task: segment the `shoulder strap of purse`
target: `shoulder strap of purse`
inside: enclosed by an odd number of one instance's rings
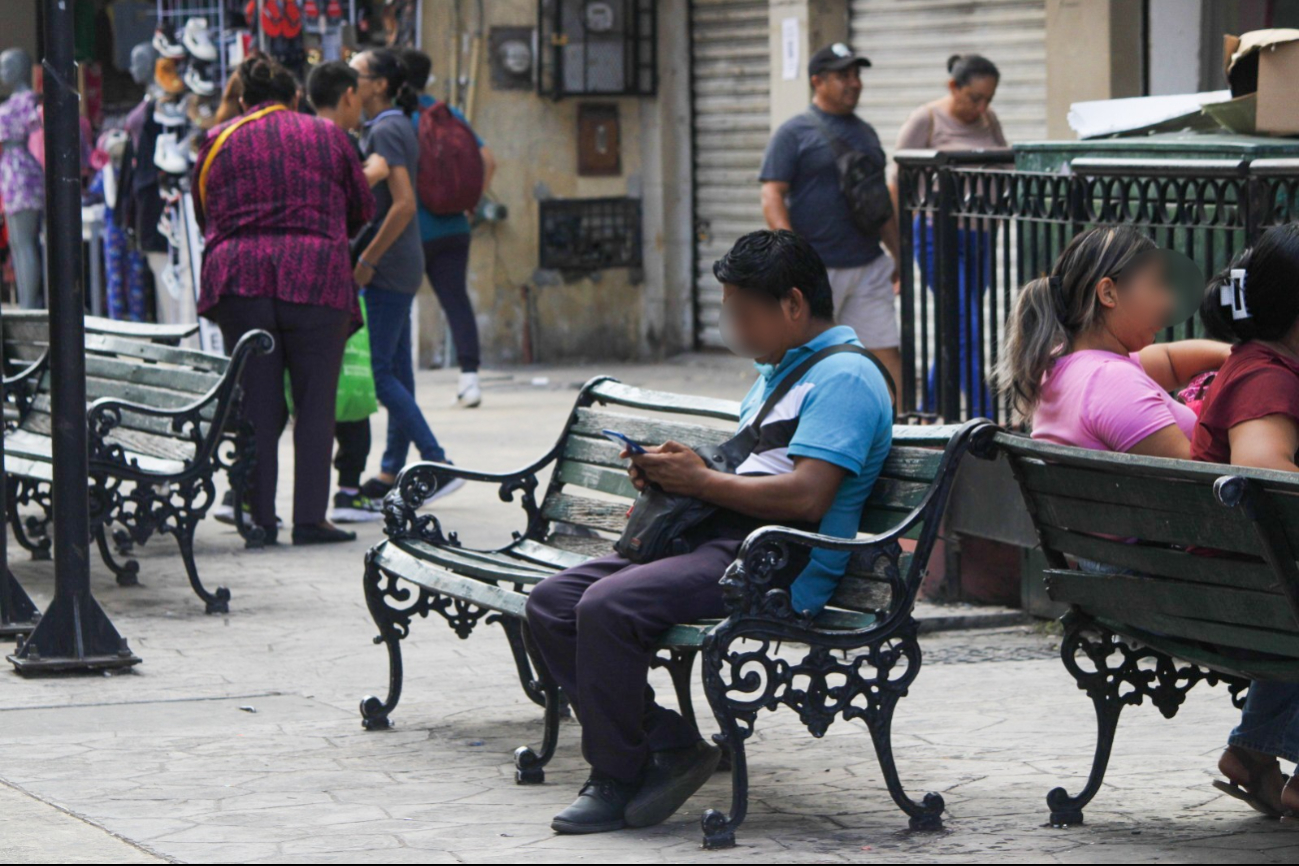
[[[211,167],[216,156],[233,132],[245,124],[259,119],[277,111],[287,110],[286,105],[276,104],[243,116],[225,128],[217,137],[207,155],[199,175],[198,190],[199,206],[206,211],[206,193],[208,177]]]
[[[843,140],[832,132],[821,117],[815,110],[810,109],[805,113],[817,126],[825,139],[835,153],[836,157],[840,157],[852,150]]]
[[[873,362],[885,380],[894,404],[896,403],[896,386],[891,375],[875,355],[865,348],[848,344],[841,344],[821,349],[784,376],[763,404],[748,426],[757,429],[774,408],[805,375],[819,362],[832,355],[849,352],[864,356]],[[896,418],[895,408],[892,415]]]

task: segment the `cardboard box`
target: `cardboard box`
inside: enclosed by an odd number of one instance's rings
[[[1299,101],[1294,97],[1299,85],[1299,29],[1271,29],[1255,31],[1238,36],[1227,35],[1224,39],[1224,53],[1226,72],[1233,96],[1238,100],[1256,93],[1254,128],[1258,134],[1281,135],[1299,135]]]

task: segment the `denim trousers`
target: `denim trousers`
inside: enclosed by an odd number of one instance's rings
[[[446,456],[416,401],[411,339],[411,312],[414,300],[413,294],[368,287],[364,290],[370,335],[371,361],[377,399],[388,411],[388,429],[386,445],[381,461],[383,473],[396,474],[405,466],[409,447],[413,443],[422,460],[443,462]]]

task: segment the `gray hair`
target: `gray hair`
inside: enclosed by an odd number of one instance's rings
[[[1040,400],[1043,379],[1059,357],[1069,352],[1076,338],[1094,327],[1101,318],[1102,310],[1096,291],[1097,284],[1106,277],[1113,278],[1138,255],[1156,246],[1148,237],[1130,226],[1094,228],[1075,237],[1055,261],[1050,273],[1031,281],[1021,289],[1005,327],[1006,340],[994,373],[994,385],[1000,394],[1009,395],[1017,420],[1030,420]]]

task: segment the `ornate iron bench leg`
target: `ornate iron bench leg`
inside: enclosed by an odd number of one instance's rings
[[[383,700],[369,694],[361,699],[360,706],[363,727],[368,730],[385,730],[392,726],[390,715],[400,699],[403,681],[403,668],[400,641],[408,636],[411,619],[416,613],[426,617],[436,594],[421,588],[416,601],[404,607],[392,605],[390,598],[399,605],[411,599],[412,591],[399,585],[397,578],[382,571],[375,562],[375,550],[366,553],[363,584],[368,609],[380,632],[372,642],[386,644],[389,663],[389,682],[387,698]]]
[[[206,614],[229,614],[229,602],[231,594],[228,588],[218,586],[214,592],[209,592],[201,582],[195,560],[193,546],[194,535],[198,520],[197,516],[187,515],[180,518],[176,535],[178,544],[190,584],[195,593],[205,602]]]
[[[526,696],[536,704],[545,708],[546,698],[534,673],[521,628],[522,622],[510,616],[495,614],[486,619],[487,624],[496,623],[501,625],[506,634],[515,663],[521,686]],[[571,718],[571,711],[565,693],[560,689],[559,696],[558,713],[561,718]]]
[[[114,574],[119,587],[138,586],[139,563],[134,559],[128,559],[124,562],[119,562],[114,556],[108,540],[108,524],[101,523],[96,525],[94,532],[97,545],[102,559],[105,564]]]
[[[10,523],[16,542],[31,554],[34,561],[50,560],[52,541],[48,533],[48,526],[52,519],[52,510],[49,490],[39,482],[31,482],[24,479],[10,479],[10,488],[8,498]],[[23,518],[19,512],[19,506],[35,503],[43,512],[40,518],[33,516]]]
[[[730,762],[732,801],[729,815],[715,809],[707,809],[702,816],[703,847],[710,850],[727,848],[735,846],[735,833],[747,814],[748,775],[744,741],[753,733],[753,725],[759,703],[750,703],[740,712],[727,695],[728,687],[722,676],[723,665],[730,662],[734,687],[743,689],[746,681],[735,676],[743,663],[727,657],[728,644],[719,639],[715,631],[705,642],[703,650],[703,668],[705,693],[721,731],[713,736],[714,742],[722,748]]]
[[[867,697],[865,718],[889,792],[894,801],[909,816],[909,828],[914,831],[933,831],[943,829],[942,814],[946,804],[938,793],[926,793],[921,803],[917,803],[906,794],[898,776],[891,740],[892,719],[898,700],[906,694],[910,684],[919,673],[921,654],[914,621],[908,627],[889,639],[870,645],[867,660],[875,669],[875,677],[863,679],[855,666],[853,676],[859,681],[855,691]],[[894,670],[900,660],[906,665],[900,671]]]
[[[515,620],[525,647],[533,662],[538,679],[530,686],[544,696],[544,723],[543,738],[540,755],[529,746],[522,746],[515,750],[516,782],[520,784],[539,784],[545,781],[544,768],[553,757],[557,746],[561,706],[565,707],[561,692],[532,641],[526,622]]]

